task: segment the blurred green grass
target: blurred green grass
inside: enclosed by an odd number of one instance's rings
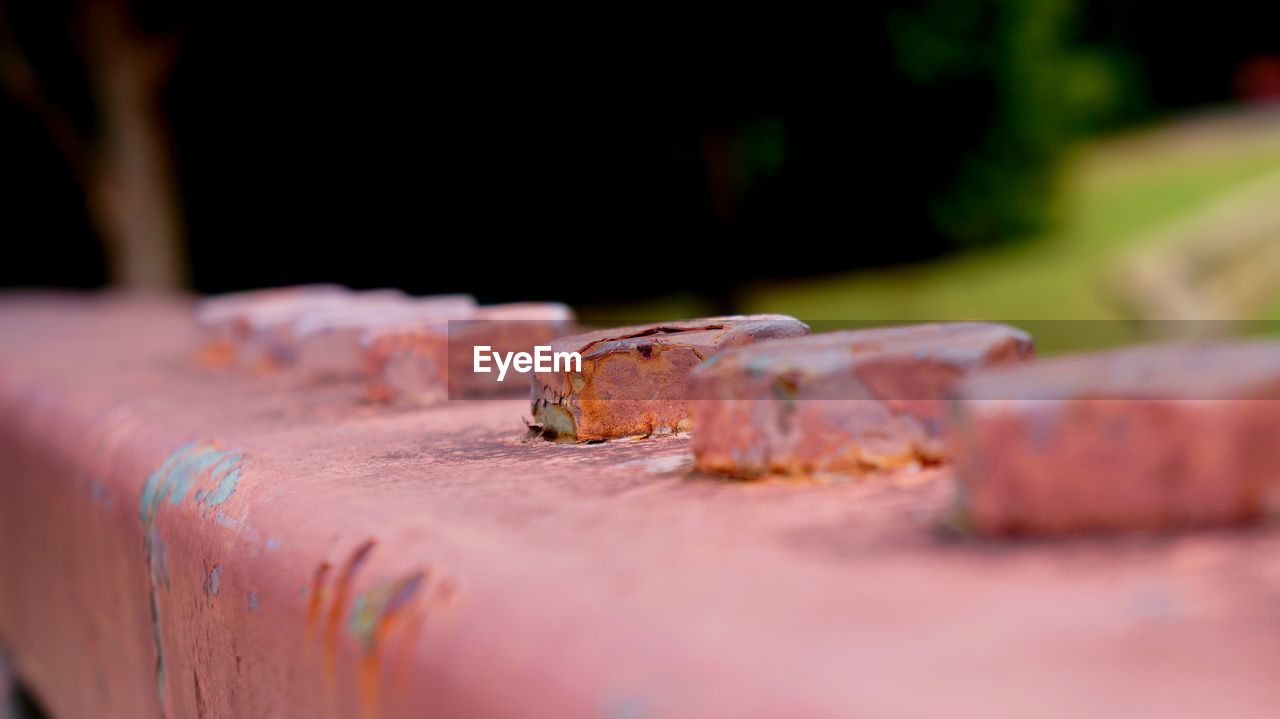
[[[781,312],[806,319],[857,320],[939,320],[960,319],[1037,320],[1060,319],[1085,320],[1122,319],[1122,315],[1108,295],[1107,282],[1116,255],[1153,239],[1228,195],[1280,169],[1280,123],[1273,112],[1260,117],[1236,111],[1198,117],[1091,142],[1073,152],[1064,170],[1056,230],[1000,247],[973,251],[923,264],[844,273],[819,278],[759,284],[745,289],[739,301],[743,312]],[[857,252],[858,244],[895,241],[892,227],[867,229],[865,236],[852,238],[845,248],[833,247],[833,252]]]

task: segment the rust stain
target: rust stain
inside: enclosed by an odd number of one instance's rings
[[[418,639],[426,619],[425,614],[421,612],[415,611],[407,614],[395,648],[390,672],[388,678],[387,686],[388,692],[398,692],[407,686],[410,676],[410,669],[412,665],[412,651]]]
[[[420,615],[413,611],[412,602],[419,589],[428,580],[428,572],[420,571],[375,588],[362,597],[359,605],[353,609],[351,628],[364,641],[364,651],[358,671],[358,692],[362,717],[378,717],[381,707],[381,696],[379,684],[381,649],[396,632],[397,628],[411,623],[416,618],[420,621]]]
[[[331,605],[324,636],[325,662],[325,677],[331,684],[336,680],[339,631],[346,608],[352,582],[356,574],[376,546],[376,541],[371,539],[364,542],[355,549],[333,588],[334,598]]]
[[[532,411],[546,438],[561,442],[591,442],[631,436],[645,436],[688,431],[692,426],[685,401],[688,376],[709,357],[722,350],[767,339],[807,335],[808,327],[796,319],[778,315],[756,315],[712,318],[611,329],[558,339],[551,343],[552,352],[575,348],[582,357],[581,372],[543,372],[535,374]]]
[[[229,367],[235,363],[237,355],[236,347],[232,343],[224,341],[210,341],[197,351],[194,357],[196,364],[208,367],[222,368]]]
[[[412,664],[412,652],[428,618],[446,610],[454,604],[458,595],[458,588],[456,582],[448,576],[442,576],[431,584],[430,590],[418,609],[411,608],[405,612],[401,623],[402,627],[394,652],[394,659],[387,679],[388,691],[399,691],[409,683]]]
[[[325,583],[332,566],[328,561],[323,561],[316,569],[313,576],[309,594],[308,607],[306,621],[306,632],[309,639],[314,636],[318,620],[323,607],[324,600],[327,593]]]
[[[355,548],[333,581],[334,567],[329,561],[322,561],[313,572],[307,600],[306,632],[309,640],[318,631],[320,622],[324,622],[322,638],[325,680],[333,702],[337,702],[340,630],[344,623],[349,633],[357,639],[362,649],[356,669],[358,713],[363,718],[380,716],[387,691],[408,685],[413,650],[429,615],[452,604],[457,591],[456,583],[448,577],[436,577],[429,567],[389,580],[385,580],[362,592],[353,592],[355,578],[378,544],[371,538]],[[386,659],[393,663],[384,666]]]

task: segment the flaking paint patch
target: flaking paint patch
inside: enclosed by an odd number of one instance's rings
[[[208,593],[215,597],[219,595],[220,591],[220,576],[222,572],[222,565],[218,564],[212,568],[207,581],[207,587]]]
[[[212,474],[212,470],[223,462],[227,456],[226,452],[213,445],[200,447],[184,461],[175,467],[168,475],[169,481],[168,499],[171,505],[176,506],[186,499],[186,495],[191,489],[194,482],[206,473]],[[200,501],[205,501],[203,496]]]
[[[258,594],[252,590],[247,593],[247,601],[250,611],[256,614],[260,614],[260,602]]]
[[[212,491],[196,490],[194,501],[206,511],[225,502],[234,494],[240,478],[243,454],[238,451],[223,449],[218,441],[189,442],[171,454],[162,465],[148,476],[140,498],[140,516],[145,528],[150,528],[163,501],[167,498],[172,506],[180,505],[191,491],[194,483],[207,479],[218,483]]]
[[[222,462],[215,466],[211,474],[218,482],[217,487],[211,492],[205,495],[200,501],[206,513],[212,508],[220,505],[227,501],[234,493],[238,485],[241,473],[240,466],[243,456],[237,453],[226,457]]]
[[[140,520],[143,526],[144,551],[148,566],[150,614],[154,641],[156,687],[162,711],[167,716],[165,662],[157,587],[169,587],[168,555],[167,547],[159,537],[154,525],[159,509],[166,498],[173,507],[180,505],[197,482],[208,480],[217,482],[217,488],[207,495],[199,489],[195,501],[206,510],[226,501],[234,492],[238,483],[243,454],[223,449],[218,441],[195,441],[183,445],[169,455],[162,464],[147,477],[139,501]]]

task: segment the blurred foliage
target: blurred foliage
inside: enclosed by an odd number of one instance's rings
[[[956,255],[929,263],[838,274],[801,281],[759,283],[743,293],[742,311],[783,312],[807,319],[920,321],[974,319],[1031,320],[1123,320],[1107,282],[1116,260],[1129,250],[1166,235],[1234,194],[1280,172],[1280,126],[1258,114],[1256,123],[1236,111],[1184,120],[1085,143],[1065,159],[1059,208],[1063,221],[1026,241]],[[1125,322],[1080,323],[1082,329],[1124,328]],[[1280,318],[1280,306],[1261,318]]]
[[[989,244],[1039,231],[1051,223],[1059,156],[1082,130],[1103,126],[1136,96],[1136,75],[1118,52],[1086,47],[1075,41],[1073,5],[1065,0],[927,0],[891,10],[887,23],[896,68],[912,89],[907,95],[921,108],[939,109],[934,138],[925,138],[939,162],[928,210],[936,229],[954,244],[962,246]]]
[[[627,303],[677,292],[715,311],[732,310],[751,283],[929,261],[979,246],[1021,247],[1016,238],[1049,236],[1071,220],[1062,201],[1064,161],[1076,140],[1178,110],[1230,101],[1240,63],[1276,54],[1274,23],[1249,0],[1219,0],[1210,9],[1146,0],[898,0],[854,5],[855,20],[811,17],[794,29],[780,11],[736,13],[706,25],[659,15],[651,28],[629,20],[592,33],[515,29],[422,44],[420,12],[297,11],[286,7],[255,6],[252,23],[222,7],[130,1],[147,32],[180,32],[181,50],[161,100],[196,289],[206,292],[313,281],[338,281],[357,287],[398,286],[417,293],[468,291],[487,301],[551,299],[581,304]],[[100,284],[106,260],[80,190],[38,116],[7,97],[0,102],[0,234],[40,247],[39,261],[0,266],[0,283]],[[84,37],[68,20],[65,2],[0,2],[14,12],[0,34],[28,56],[48,94],[86,125],[101,119],[85,77]],[[465,259],[437,272],[441,247],[457,243]],[[551,234],[556,251],[535,250],[530,234]]]

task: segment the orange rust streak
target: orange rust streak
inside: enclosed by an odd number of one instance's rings
[[[236,357],[236,348],[228,342],[211,342],[199,349],[194,358],[197,364],[210,367],[228,367],[235,363]]]
[[[425,622],[426,617],[424,613],[419,611],[411,611],[405,619],[404,627],[400,634],[391,671],[391,675],[388,679],[388,692],[398,692],[407,685],[410,669],[412,665],[412,652]]]
[[[355,574],[376,545],[375,540],[367,540],[354,551],[345,568],[334,587],[334,600],[331,606],[324,639],[325,647],[325,677],[332,683],[336,678],[339,631],[350,591],[350,586]]]
[[[358,675],[358,687],[362,717],[377,717],[380,709],[379,682],[379,654],[378,649],[396,619],[395,615],[380,617],[375,626],[368,647],[361,660]]]
[[[411,627],[416,619],[420,621],[419,613],[415,612],[410,600],[419,592],[419,584],[428,578],[428,574],[424,572],[403,578],[395,583],[389,591],[387,603],[381,610],[373,629],[360,664],[358,683],[362,717],[377,717],[380,711],[381,699],[379,690],[380,658],[379,649],[399,624],[406,623]]]
[[[306,624],[308,638],[313,636],[323,603],[325,588],[325,582],[331,569],[331,564],[325,560],[319,565],[314,573],[310,590]]]

